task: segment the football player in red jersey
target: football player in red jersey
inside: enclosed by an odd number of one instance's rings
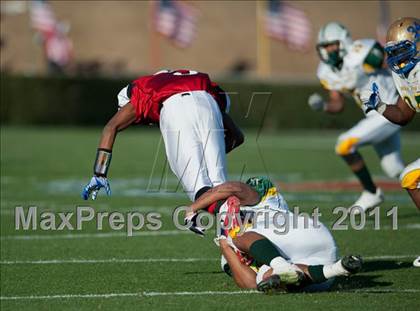
[[[211,81],[207,74],[188,70],[179,70],[173,71],[165,70],[152,75],[140,77],[121,90],[118,96],[118,102],[119,110],[104,127],[97,152],[94,167],[94,175],[82,191],[82,196],[86,201],[90,196],[95,199],[99,190],[103,187],[107,194],[111,193],[107,175],[111,159],[113,146],[117,133],[134,123],[151,124],[159,124],[165,146],[168,161],[172,170],[180,181],[185,191],[192,201],[211,188],[226,181],[226,154],[244,142],[244,136],[228,114],[230,103],[228,95],[215,83]]]

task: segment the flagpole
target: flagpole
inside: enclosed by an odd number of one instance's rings
[[[156,15],[155,9],[156,11],[155,5],[156,5],[155,1],[149,1],[149,11],[150,9],[149,19],[149,71],[155,71],[160,70],[161,64],[161,51],[160,36],[155,30],[154,23],[155,13]]]
[[[270,38],[266,34],[264,27],[264,16],[266,13],[266,1],[256,0],[256,23],[257,45],[257,76],[260,78],[266,78],[270,76],[271,72],[271,66],[270,62],[271,58],[270,53]]]

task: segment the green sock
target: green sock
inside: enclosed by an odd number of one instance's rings
[[[376,187],[366,166],[363,166],[359,171],[355,172],[354,172],[363,186],[364,189],[372,193],[376,193]]]
[[[322,283],[326,281],[327,280],[324,275],[323,270],[324,265],[312,265],[308,266],[308,271],[310,275],[310,276],[314,283]]]
[[[255,259],[258,265],[264,265],[262,264],[270,265],[271,260],[282,255],[280,253],[277,249],[268,239],[262,239],[254,242],[251,246],[249,252],[251,256]]]
[[[356,163],[363,163],[362,167],[357,171],[353,173],[357,176],[364,189],[372,193],[376,193],[376,187],[369,172],[369,171],[364,163],[363,159],[360,153],[356,151],[356,152],[346,155],[343,156],[343,158],[346,162],[350,166]]]

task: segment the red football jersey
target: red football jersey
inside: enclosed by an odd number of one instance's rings
[[[212,82],[207,74],[188,70],[178,70],[174,71],[167,71],[159,72],[153,75],[145,76],[139,78],[131,83],[131,92],[130,101],[136,111],[136,123],[158,123],[160,116],[160,110],[164,101],[173,95],[180,93],[191,91],[205,91],[212,95],[220,107],[221,111],[225,111],[227,106],[227,98],[224,92],[216,83]]]

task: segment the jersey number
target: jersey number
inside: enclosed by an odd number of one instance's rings
[[[173,75],[194,75],[198,73],[197,71],[189,70],[179,70],[171,72]]]
[[[404,96],[403,100],[404,100],[406,104],[407,104],[411,107],[415,108],[415,107],[412,103],[410,97],[406,96]],[[417,107],[420,107],[420,94],[416,94],[414,97],[416,101],[417,105]]]
[[[197,71],[187,70],[174,70],[176,71],[168,70],[162,70],[157,72],[153,75],[157,75],[163,73],[167,73],[175,75],[194,75],[199,73]]]

